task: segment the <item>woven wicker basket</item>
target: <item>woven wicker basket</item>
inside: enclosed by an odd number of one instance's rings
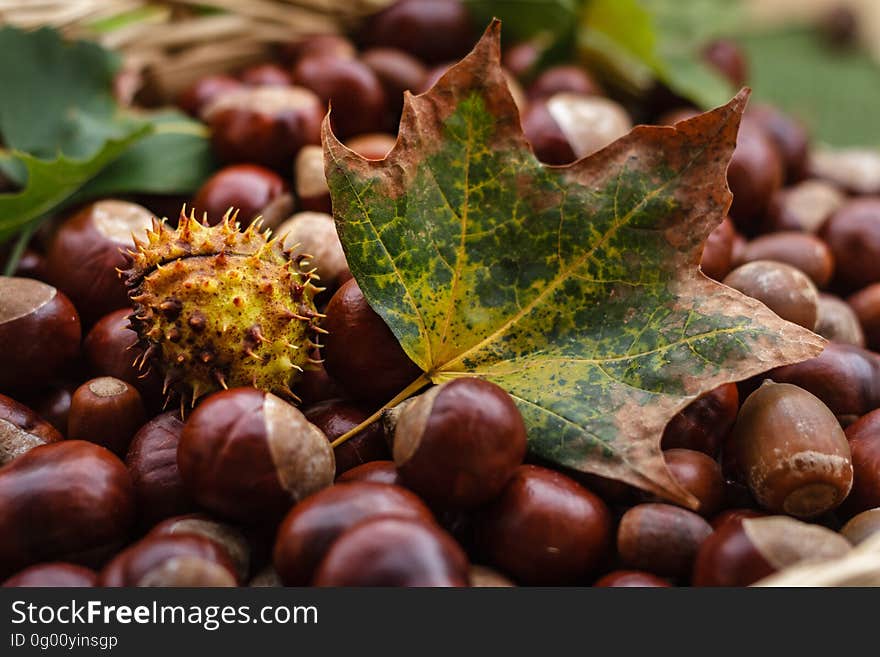
[[[0,24],[11,24],[28,29],[51,25],[71,37],[92,39],[122,54],[129,93],[156,103],[170,101],[181,90],[200,77],[211,73],[232,71],[252,63],[268,59],[274,47],[311,34],[343,32],[352,28],[363,17],[389,4],[391,0],[172,0],[163,2],[143,0],[0,0]]]

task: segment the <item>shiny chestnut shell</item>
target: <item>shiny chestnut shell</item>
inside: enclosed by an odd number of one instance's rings
[[[0,276],[0,348],[3,354],[3,366],[0,370],[0,391],[15,393],[22,389],[45,385],[75,358],[79,351],[81,332],[79,315],[69,299],[55,288],[47,284],[31,279]]]
[[[59,588],[92,587],[97,586],[97,573],[90,569],[75,564],[60,562],[49,562],[28,567],[8,579],[1,585],[5,588],[22,587],[48,587]]]
[[[427,522],[433,522],[433,515],[417,496],[401,487],[371,482],[351,482],[337,484],[311,496],[293,508],[279,525],[274,550],[273,563],[282,581],[289,586],[307,585],[311,581],[315,569],[333,542],[342,533],[361,521],[370,518],[390,516],[421,519]]]
[[[314,586],[391,586],[414,587],[446,587],[469,586],[469,572],[467,556],[451,536],[432,523],[412,518],[380,517],[364,520],[342,534],[333,543],[316,570]]]
[[[283,513],[295,502],[332,483],[335,468],[332,450],[325,436],[294,407],[273,395],[251,388],[235,388],[216,393],[205,399],[186,421],[178,448],[178,466],[182,480],[196,502],[221,516],[244,521],[276,517]]]
[[[36,413],[26,406],[5,395],[0,394],[0,466],[4,465],[33,448],[40,445],[61,441],[63,437],[52,425],[39,417]]]
[[[108,450],[88,442],[67,440],[34,448],[0,469],[0,532],[5,538],[0,544],[0,574],[9,574],[31,564],[52,560],[62,560],[87,565],[96,565],[120,547],[127,538],[133,523],[135,511],[131,481],[123,463]]]
[[[498,495],[522,462],[526,452],[526,428],[518,409],[510,396],[496,384],[476,378],[463,378],[437,386],[422,394],[404,408],[396,424],[394,436],[394,460],[403,482],[431,503],[441,507],[470,508],[484,504]]]
[[[519,467],[498,498],[480,511],[476,529],[478,543],[494,565],[523,584],[562,584],[577,581],[592,572],[606,556],[611,540],[611,516],[604,502],[585,488],[559,473],[533,465],[524,465]]]
[[[130,443],[125,461],[133,483],[138,515],[143,525],[149,526],[162,519],[185,513],[193,509],[194,504],[184,486],[178,470],[177,452],[184,425],[177,410],[158,415],[140,428]]]
[[[327,316],[323,324],[328,333],[325,339],[324,355],[327,372],[355,398],[370,402],[385,403],[421,375],[421,370],[409,359],[384,321],[369,305],[355,280],[351,279],[342,285],[332,297],[325,311]]]

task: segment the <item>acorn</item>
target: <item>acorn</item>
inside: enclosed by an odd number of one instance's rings
[[[315,270],[310,265],[311,255],[294,254],[277,239],[270,239],[270,231],[261,232],[258,219],[240,233],[235,213],[231,209],[217,226],[210,226],[206,216],[201,222],[182,211],[177,230],[155,219],[145,241],[137,241],[134,250],[128,251],[129,267],[120,271],[135,309],[130,318],[131,328],[138,334],[143,353],[138,364],[143,370],[156,365],[165,376],[163,390],[193,404],[204,394],[240,386],[251,386],[298,402],[290,387],[306,367],[320,363],[317,355],[322,314],[317,312],[312,297],[324,288],[317,287]]]

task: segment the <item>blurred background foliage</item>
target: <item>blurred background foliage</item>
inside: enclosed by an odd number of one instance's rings
[[[774,103],[804,120],[818,139],[834,146],[880,146],[880,0],[462,0],[470,9],[476,25],[482,28],[493,15],[503,19],[506,42],[535,39],[546,45],[545,62],[578,59],[593,69],[620,93],[639,96],[659,83],[702,108],[720,105],[736,91],[700,58],[700,51],[712,38],[731,37],[744,47],[750,61],[749,83],[755,90],[754,100]],[[0,0],[0,21],[25,27],[56,26],[69,36],[92,38],[125,56],[127,66],[143,73],[142,80],[154,102],[169,98],[194,79],[211,72],[234,69],[264,59],[271,45],[309,33],[355,30],[359,21],[392,0],[174,0],[161,2],[144,0]]]

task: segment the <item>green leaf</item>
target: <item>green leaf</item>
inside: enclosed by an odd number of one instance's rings
[[[738,39],[749,56],[752,85],[757,99],[773,103],[804,120],[816,138],[837,146],[880,146],[880,66],[865,53],[857,51],[842,51],[829,48],[815,32],[801,28],[750,35]]]
[[[709,40],[736,30],[739,25],[739,3],[726,0],[690,0],[684,3],[677,0],[589,0],[581,11],[577,47],[580,57],[611,79],[613,83],[630,93],[642,93],[650,89],[654,79],[658,79],[678,94],[705,108],[717,106],[726,101],[734,91],[726,80],[701,60],[700,51]]]
[[[175,111],[167,111],[150,117],[154,132],[134,146],[82,189],[77,196],[77,200],[130,193],[185,194],[193,192],[210,176],[217,166],[211,149],[206,126]]]
[[[548,34],[558,38],[569,34],[571,27],[575,23],[582,0],[464,0],[477,25],[483,26],[495,17],[503,19],[509,36],[518,42],[542,33]]]
[[[531,451],[559,464],[622,480],[666,497],[692,504],[694,499],[675,483],[664,464],[658,442],[668,419],[698,396],[716,386],[819,354],[823,339],[779,318],[760,303],[705,277],[698,268],[703,243],[730,204],[725,174],[747,95],[742,93],[724,107],[673,127],[642,126],[594,155],[564,168],[540,165],[525,139],[499,63],[499,25],[494,23],[472,53],[452,69],[425,95],[407,98],[397,145],[384,161],[367,161],[343,146],[324,123],[325,164],[338,229],[352,272],[372,307],[382,316],[410,358],[426,373],[391,402],[395,403],[425,383],[476,375],[498,383],[514,397],[528,426]]]
[[[7,64],[0,68],[0,134],[6,147],[43,159],[53,159],[62,153],[69,158],[84,159],[97,152],[107,141],[124,139],[136,122],[130,117],[120,113],[112,93],[113,78],[119,66],[119,57],[95,44],[84,41],[64,41],[59,33],[48,28],[27,32],[8,26],[0,29],[0,49]]]
[[[50,161],[41,160],[27,153],[13,153],[24,166],[27,174],[26,185],[21,191],[10,194],[0,194],[0,243],[28,227],[31,223],[69,200],[83,184],[94,178],[104,167],[117,158],[133,144],[150,133],[152,129],[149,125],[137,127],[121,138],[107,141],[99,152],[90,158],[79,160],[62,156]]]

